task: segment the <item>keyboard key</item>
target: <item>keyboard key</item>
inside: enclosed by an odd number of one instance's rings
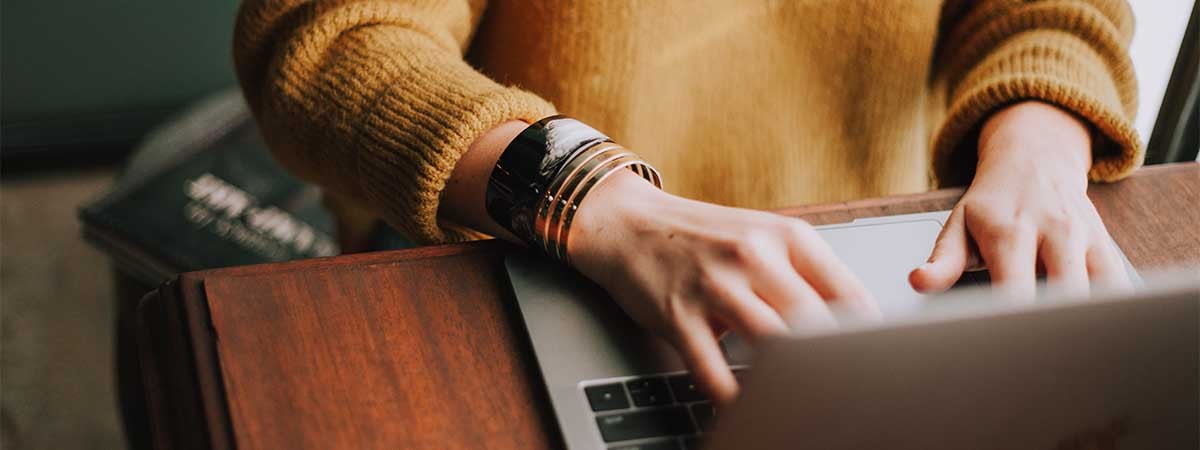
[[[593,411],[605,411],[630,408],[630,406],[625,394],[622,384],[618,383],[586,387],[584,391],[587,398]]]
[[[605,442],[612,442],[655,437],[666,437],[694,433],[695,429],[687,412],[682,406],[650,410],[644,410],[600,416],[595,419]]]
[[[677,402],[690,402],[706,400],[695,381],[690,375],[676,375],[668,378],[668,383]]]
[[[626,386],[635,405],[641,407],[666,405],[672,403],[669,391],[666,383],[664,379],[660,377],[653,377],[634,380],[627,382]]]
[[[612,447],[608,450],[680,450],[680,448],[676,441],[672,440],[667,441],[663,441],[651,443],[627,445]]]
[[[697,403],[690,406],[692,414],[695,419],[697,424],[702,431],[706,432],[711,431],[716,419],[716,410],[714,406],[708,402]]]

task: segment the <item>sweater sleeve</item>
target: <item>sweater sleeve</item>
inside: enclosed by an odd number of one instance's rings
[[[1095,182],[1120,180],[1142,164],[1144,151],[1132,123],[1137,107],[1136,79],[1127,50],[1134,29],[1131,8],[1122,0],[1054,0],[1032,1],[1008,0],[950,0],[943,8],[937,56],[932,77],[934,90],[945,100],[945,116],[933,138],[933,168],[940,185],[965,184],[973,175],[979,129],[992,112],[1020,100],[1034,99],[1058,105],[1091,125],[1093,137],[1093,163],[1088,177]]]
[[[295,173],[343,197],[352,198],[381,215],[383,219],[415,241],[430,243],[464,240],[476,234],[438,219],[439,197],[458,159],[478,135],[508,120],[534,121],[554,113],[554,108],[544,100],[518,88],[502,86],[472,68],[462,57],[483,10],[483,0],[320,0],[248,0],[242,5],[235,33],[234,58],[241,86],[275,158]]]

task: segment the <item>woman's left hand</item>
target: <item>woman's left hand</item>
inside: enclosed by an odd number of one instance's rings
[[[1091,165],[1091,144],[1088,129],[1075,117],[1049,104],[1030,101],[1011,106],[993,115],[985,124],[980,134],[978,163],[973,181],[947,220],[928,262],[912,271],[908,280],[920,292],[934,292],[949,289],[966,270],[986,267],[990,272],[992,285],[1023,297],[1033,296],[1037,272],[1044,270],[1049,282],[1075,294],[1086,294],[1093,283],[1125,288],[1130,283],[1122,262],[1096,210],[1086,194],[1088,171]]]

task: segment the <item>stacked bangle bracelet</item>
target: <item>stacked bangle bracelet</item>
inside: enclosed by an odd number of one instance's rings
[[[629,169],[661,189],[661,178],[657,171],[631,151],[612,142],[608,137],[579,121],[563,116],[552,116],[530,125],[504,150],[489,179],[485,207],[492,218],[531,246],[558,260],[569,263],[567,247],[575,214],[589,192],[611,175],[622,169]]]

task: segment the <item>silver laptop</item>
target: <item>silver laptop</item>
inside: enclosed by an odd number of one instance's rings
[[[671,346],[636,325],[597,286],[573,272],[535,256],[513,256],[506,261],[512,285],[566,445],[570,449],[627,449],[650,450],[694,448],[714,426],[717,411],[700,393]],[[935,317],[958,302],[945,302],[918,294],[907,283],[908,272],[926,259],[949,212],[940,212],[865,219],[845,224],[817,227],[821,234],[878,299],[886,324],[902,324],[913,318]],[[888,394],[915,401],[937,402],[944,407],[958,406],[964,414],[982,392],[961,391],[953,398],[913,390],[879,375],[875,388],[892,387]],[[902,358],[903,353],[892,351],[880,340],[880,355],[848,355],[839,362],[845,368],[880,373],[892,370],[889,358]],[[749,372],[753,351],[734,335],[721,341],[727,360],[740,379],[756,379]],[[746,410],[755,410],[754,394],[771,397],[772,386],[757,388],[751,382],[741,402]],[[788,392],[800,399],[815,395],[833,399],[830,392],[804,390],[799,380]],[[965,294],[1001,310],[1012,306],[985,301],[986,290]],[[966,274],[961,285],[986,281],[986,275]],[[773,373],[781,377],[802,380],[806,372]],[[740,435],[737,424],[722,422],[721,429]],[[1016,414],[1016,405],[1002,405],[1003,414]],[[1035,351],[1055,348],[1051,346],[1034,346]],[[764,403],[763,412],[778,406]],[[1037,403],[1018,406],[1038,409]],[[852,422],[838,425],[848,427],[862,424]],[[1088,357],[1101,357],[1105,353],[1092,353]],[[822,339],[839,340],[839,334]],[[1092,393],[1103,398],[1104,390]],[[764,371],[760,363],[753,372]],[[994,355],[1001,362],[1007,355]],[[1196,333],[1193,313],[1192,336]],[[1131,276],[1137,278],[1126,260]]]
[[[997,308],[987,292],[966,292],[943,299],[958,306],[885,323],[844,327],[828,334],[781,339],[764,343],[740,398],[727,412],[705,448],[721,450],[810,448],[815,449],[1198,449],[1200,440],[1200,273],[1193,272],[1151,281],[1135,295],[1101,292],[1086,301],[1052,296],[1040,298],[1038,303]]]

